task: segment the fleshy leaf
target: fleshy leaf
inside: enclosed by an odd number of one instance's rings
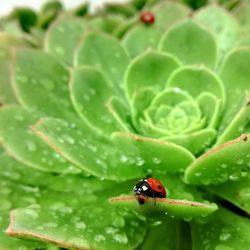
[[[185,148],[195,155],[197,155],[206,150],[214,141],[217,135],[216,130],[212,129],[204,129],[193,133],[181,135],[169,136],[162,138],[161,139],[174,143],[181,146]]]
[[[234,139],[238,137],[243,133],[250,133],[250,119],[249,121],[250,113],[250,103],[247,103],[247,104],[243,106],[235,117],[229,125],[224,131],[219,138],[217,142],[217,144],[221,144],[226,142],[227,141]]]
[[[96,17],[92,19],[89,20],[88,25],[91,29],[108,33],[112,34],[121,24],[122,23],[124,23],[124,19],[119,16],[109,16],[103,17],[103,16],[101,17]]]
[[[243,105],[244,105],[246,95],[249,90],[249,85],[250,73],[248,65],[250,58],[250,50],[247,46],[246,48],[242,48],[236,49],[229,53],[226,57],[221,67],[220,72],[220,76],[224,84],[226,93],[226,104],[223,118],[220,124],[220,132],[224,131],[226,127],[227,127]]]
[[[102,188],[97,192],[89,192],[90,190],[86,189],[84,194],[79,194],[65,193],[42,191],[39,202],[40,206],[30,206],[26,208],[16,209],[11,213],[11,222],[7,230],[8,235],[24,238],[28,238],[40,240],[45,240],[63,247],[82,250],[91,249],[133,249],[142,241],[145,234],[144,222],[137,219],[134,214],[124,211],[119,210],[108,203],[106,197],[110,190],[106,188],[105,182],[102,182]],[[117,184],[113,184],[112,189],[116,194],[120,188],[124,190],[121,183],[115,192]]]
[[[78,18],[74,17],[65,16],[60,18],[50,26],[49,30],[46,34],[45,41],[45,51],[47,51],[54,55],[57,58],[70,66],[73,62],[73,53],[75,48],[83,34],[86,28],[86,24],[83,19]]]
[[[235,18],[224,9],[216,5],[211,5],[209,6],[204,8],[199,11],[194,15],[194,19],[201,23],[202,24],[206,27],[213,33],[215,34],[218,47],[220,51],[220,54],[223,55],[230,49],[235,45],[237,39],[240,32],[240,28],[239,24]]]
[[[224,104],[225,100],[225,92],[223,84],[219,78],[210,70],[202,65],[203,66],[186,66],[178,68],[170,77],[167,84],[167,87],[176,87],[186,91],[194,98],[198,96],[202,93],[207,92],[212,94],[223,101]]]
[[[89,33],[84,37],[83,42],[79,47],[75,55],[75,65],[79,66],[82,65],[91,65],[102,71],[107,79],[110,86],[112,88],[120,93],[122,86],[123,76],[126,68],[129,62],[129,57],[119,43],[114,37],[98,33],[92,33]]]
[[[237,179],[246,176],[249,171],[249,159],[250,143],[249,134],[246,134],[234,140],[229,141],[208,151],[192,163],[187,169],[185,173],[185,181],[195,184],[202,184],[206,185],[211,184],[217,184],[225,182],[230,179]]]
[[[174,24],[187,17],[191,12],[191,11],[187,6],[182,4],[178,2],[170,1],[163,1],[153,7],[152,10],[155,16],[155,26],[157,26],[164,30],[164,31],[168,29]]]
[[[6,180],[1,178],[0,185],[0,219],[1,223],[0,224],[0,249],[5,250],[11,250],[22,249],[26,250],[31,249],[40,249],[46,247],[46,243],[39,242],[35,241],[23,240],[14,239],[8,236],[5,232],[6,228],[7,228],[10,221],[9,218],[9,214],[11,209],[19,207],[25,207],[37,201],[37,196],[39,196],[39,188],[22,185],[12,182]],[[52,250],[58,250],[56,248]],[[50,249],[47,244],[48,249]]]
[[[114,119],[117,123],[120,126],[118,130],[121,131],[131,131],[135,130],[133,129],[129,111],[126,108],[120,100],[116,97],[111,97],[106,104],[107,107],[109,111],[112,115]]]
[[[161,36],[161,32],[157,28],[141,24],[136,26],[126,33],[122,40],[122,44],[124,47],[128,52],[131,57],[135,57],[146,49],[149,48],[156,49],[158,46],[159,41]]]
[[[152,87],[158,90],[164,89],[167,80],[170,75],[179,65],[178,61],[172,56],[165,53],[150,50],[143,53],[137,57],[132,61],[128,67],[126,72],[124,81],[126,94],[130,98],[132,98],[134,94],[142,88],[148,87]]]
[[[116,147],[120,148],[123,153],[124,151],[124,156],[126,156],[126,153],[133,153],[138,156],[137,160],[137,164],[143,166],[145,169],[145,171],[150,169],[150,172],[173,172],[177,172],[184,169],[192,162],[194,158],[192,154],[188,151],[181,147],[175,144],[145,137],[140,136],[130,133],[120,132],[112,134],[112,138],[115,143]]]
[[[125,207],[128,209],[134,210],[143,214],[150,216],[154,215],[159,216],[159,215],[166,216],[166,215],[173,216],[177,218],[191,219],[192,218],[202,216],[206,216],[213,212],[217,209],[217,205],[213,203],[209,204],[185,200],[179,200],[164,198],[145,198],[145,203],[142,205],[139,204],[135,196],[120,196],[116,197],[110,198],[110,202],[115,205]]]
[[[143,138],[128,134],[123,137],[121,133],[121,140],[118,132],[113,136],[115,144],[108,142],[99,136],[92,133],[81,125],[77,125],[73,128],[67,122],[56,119],[46,119],[37,124],[34,129],[44,140],[60,154],[70,161],[89,173],[102,178],[123,180],[135,178],[139,178],[147,173],[148,168],[158,170],[159,166],[163,166],[163,162],[169,165],[167,169],[165,164],[162,170],[176,172],[187,167],[194,159],[192,154],[183,148],[174,144]],[[166,148],[172,156],[166,155]],[[124,151],[123,145],[127,146]],[[172,155],[178,156],[176,159]],[[121,145],[122,139],[124,143]]]
[[[129,160],[124,160],[123,156],[123,152],[115,148],[113,144],[109,140],[90,130],[90,128],[81,123],[69,122],[57,119],[48,118],[42,120],[33,127],[33,130],[58,153],[71,162],[88,173],[98,177],[113,180],[125,180],[140,177],[143,173],[143,169],[140,165],[136,165],[136,156],[131,156]]]
[[[206,127],[211,128],[217,128],[217,126],[221,117],[222,112],[223,108],[223,103],[221,99],[219,99],[210,93],[208,92],[203,92],[197,97],[197,101],[203,115],[206,119]]]
[[[250,176],[246,177],[248,178],[241,178],[233,180],[230,180],[226,182],[219,185],[212,185],[208,186],[208,189],[217,195],[239,207],[244,210],[248,213],[250,213]],[[250,154],[249,157],[250,159]]]
[[[56,153],[31,131],[30,126],[36,122],[42,117],[42,114],[37,112],[28,110],[20,107],[10,107],[8,108],[4,108],[0,110],[0,136],[7,150],[17,159],[31,167],[46,171],[52,172],[59,173],[66,171],[74,171],[74,167],[59,155]]]
[[[217,61],[217,50],[215,41],[211,33],[205,29],[194,22],[190,20],[188,20],[171,28],[162,38],[159,46],[161,50],[170,53],[174,55],[178,58],[185,64],[204,64],[212,69],[214,67]]]
[[[72,102],[76,110],[79,115],[85,122],[89,123],[92,128],[108,136],[114,131],[119,130],[120,126],[114,120],[112,116],[109,112],[106,106],[109,99],[114,93],[101,72],[100,72],[91,66],[87,66],[79,68],[73,70],[71,76],[70,93]]]
[[[223,208],[219,208],[216,212],[207,217],[203,219],[191,222],[192,238],[193,246],[193,250],[207,249],[208,250],[223,250],[244,249],[250,245],[249,234],[250,223],[248,219],[239,216]]]
[[[69,73],[52,55],[36,50],[19,50],[15,52],[14,67],[14,87],[20,103],[29,108],[34,108],[49,115],[63,117],[70,112],[74,112],[69,98],[68,87]]]
[[[23,40],[19,39],[16,38],[16,37],[0,33],[0,76],[1,74],[0,83],[0,103],[1,105],[5,104],[13,104],[17,103],[17,101],[12,88],[11,81],[10,69],[11,63],[11,48],[15,46],[16,47],[24,46],[24,44]]]

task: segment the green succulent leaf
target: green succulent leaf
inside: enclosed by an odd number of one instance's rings
[[[219,185],[212,185],[207,188],[217,195],[218,195],[224,199],[232,203],[238,207],[244,210],[249,214],[250,212],[250,179],[249,175],[245,178],[241,178],[230,180],[226,182]]]
[[[217,142],[217,144],[221,144],[226,142],[227,141],[234,139],[238,137],[243,133],[250,133],[250,103],[247,103],[247,104],[243,106],[232,121],[229,125],[224,131],[219,138]]]
[[[203,64],[213,69],[217,61],[217,50],[216,43],[212,34],[201,26],[190,20],[188,20],[173,27],[168,31],[163,36],[160,42],[160,50],[170,53],[174,55],[178,58],[185,64]]]
[[[0,109],[0,136],[1,140],[6,148],[15,158],[33,168],[39,169],[45,171],[60,173],[66,171],[74,171],[74,167],[56,153],[41,140],[32,131],[30,127],[33,124],[42,117],[41,113],[34,111],[29,110],[19,107],[8,107]],[[20,141],[23,143],[18,143]]]
[[[143,88],[148,87],[152,87],[159,91],[160,90],[164,89],[167,80],[171,73],[179,66],[179,62],[172,56],[165,53],[150,50],[143,53],[134,59],[129,65],[125,74],[124,85],[125,83],[125,90],[127,95],[129,99],[133,97],[136,93],[138,91]]]
[[[111,88],[117,91],[118,95],[120,93],[122,88],[121,84],[123,79],[123,75],[127,66],[129,62],[129,57],[121,46],[119,42],[111,36],[91,32],[84,37],[83,41],[76,52],[75,59],[75,65],[79,66],[84,65],[91,65],[102,71],[108,82]]]
[[[217,211],[204,219],[199,220],[191,222],[192,237],[193,247],[194,250],[206,249],[211,250],[226,250],[239,249],[244,248],[249,245],[249,220],[233,213],[220,207]]]
[[[111,203],[117,206],[121,206],[149,216],[167,216],[165,215],[173,216],[177,218],[191,219],[196,217],[202,216],[206,216],[214,212],[217,208],[217,204],[209,204],[196,202],[192,201],[182,200],[178,200],[166,198],[146,198],[144,204],[142,205],[139,204],[135,196],[117,196],[119,197],[114,197],[110,199]]]
[[[68,65],[72,65],[73,61],[73,53],[77,44],[79,43],[81,38],[83,34],[86,29],[86,24],[81,18],[72,17],[64,16],[66,17],[61,17],[55,22],[51,26],[49,30],[46,34],[45,41],[45,51],[47,51],[54,55],[57,59],[61,60]]]
[[[238,38],[240,32],[240,28],[239,24],[235,18],[224,9],[221,7],[215,5],[211,5],[202,9],[195,14],[194,19],[201,23],[202,24],[206,27],[213,33],[215,34],[217,43],[221,56],[223,55],[235,45]]]
[[[69,73],[52,55],[36,50],[23,50],[25,49],[16,51],[14,62],[14,88],[19,101],[24,107],[36,109],[52,116],[63,117],[73,112],[72,104],[69,99],[68,87]]]
[[[19,47],[25,46],[25,42],[21,39],[17,39],[16,37],[4,34],[0,34],[0,76],[1,74],[0,83],[0,101],[1,105],[5,104],[13,104],[17,103],[17,101],[12,88],[11,81],[10,71],[11,63],[11,57],[12,55],[11,50],[12,46]]]
[[[126,154],[131,154],[138,155],[136,163],[137,165],[141,166],[151,173],[154,172],[168,173],[168,172],[172,173],[182,171],[194,160],[193,156],[190,152],[183,148],[177,145],[172,143],[140,136],[134,134],[122,132],[117,132],[112,135],[112,139],[117,147],[123,152],[126,158]]]
[[[197,132],[189,133],[191,134],[182,135],[168,136],[162,139],[167,141],[172,142],[185,148],[195,155],[199,155],[202,152],[207,148],[215,141],[217,134],[216,130],[207,128],[209,129],[204,129]]]
[[[168,80],[167,87],[172,87],[172,88],[176,87],[186,91],[195,98],[204,93],[209,93],[225,102],[225,92],[223,84],[216,74],[204,66],[185,66],[181,67],[174,71]]]
[[[118,123],[114,122],[112,114],[108,111],[107,106],[108,100],[115,94],[113,89],[109,85],[102,73],[94,68],[93,66],[85,66],[72,70],[71,79],[70,89],[71,99],[73,104],[77,112],[84,121],[101,133],[108,136],[114,131],[120,130],[120,127]]]
[[[120,210],[110,205],[106,199],[107,195],[110,191],[109,188],[114,189],[117,184],[107,185],[102,181],[102,188],[97,192],[86,190],[84,194],[79,195],[70,193],[54,192],[42,191],[39,205],[30,206],[26,208],[16,209],[11,213],[11,222],[6,232],[12,236],[35,239],[44,241],[45,240],[65,248],[82,249],[114,249],[132,249],[142,242],[145,232],[144,222],[136,218],[135,214]],[[123,190],[125,186],[120,185],[119,189]],[[95,182],[95,179],[93,179],[92,186]]]
[[[200,157],[193,162],[187,169],[185,173],[185,181],[195,184],[202,184],[206,185],[211,184],[216,184],[225,182],[231,179],[236,179],[244,177],[249,173],[249,166],[248,168],[249,160],[249,151],[250,149],[249,134],[245,134],[234,140],[229,141],[208,151]]]
[[[161,36],[161,34],[160,30],[153,27],[142,24],[140,24],[130,29],[123,38],[122,40],[122,44],[123,46],[127,51],[131,57],[134,57],[138,55],[148,48],[156,49],[158,46],[159,41]],[[136,43],[133,41],[137,41]]]
[[[115,16],[98,17],[98,16],[90,20],[89,19],[88,25],[90,30],[91,29],[104,32],[110,34],[112,34],[123,22],[124,24],[124,20],[121,16],[117,16],[113,15]]]
[[[11,182],[1,178],[0,187],[0,222],[1,220],[0,227],[0,249],[17,250],[15,249],[21,248],[25,250],[31,249],[42,248],[46,247],[45,243],[34,241],[22,240],[14,239],[5,234],[4,230],[8,227],[9,221],[9,213],[10,209],[18,207],[27,206],[31,204],[32,202],[36,201],[36,197],[34,197],[34,190],[36,193],[37,188],[32,189],[32,188],[27,186],[15,184]]]
[[[166,30],[170,28],[170,27],[181,20],[186,18],[191,12],[191,11],[187,6],[182,4],[178,2],[170,1],[163,1],[153,7],[152,8],[152,13],[154,13],[155,17],[155,25],[165,31]],[[168,13],[167,15],[165,14]]]
[[[248,66],[248,63],[250,59],[250,49],[246,47],[247,48],[242,48],[236,49],[229,53],[226,57],[220,69],[220,76],[224,84],[226,93],[226,100],[225,110],[222,121],[220,123],[220,132],[223,132],[225,129],[231,122],[237,113],[244,104],[246,93],[248,97],[249,87],[249,80],[250,74]]]

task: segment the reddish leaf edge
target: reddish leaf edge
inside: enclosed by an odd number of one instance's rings
[[[15,220],[14,211],[13,209],[10,213],[10,223],[8,227],[5,232],[5,233],[11,237],[23,238],[30,239],[30,238],[39,240],[40,241],[44,241],[44,242],[56,244],[58,246],[72,249],[79,250],[90,250],[90,248],[85,248],[79,247],[73,244],[69,244],[69,243],[58,240],[39,233],[36,233],[24,230],[15,230],[14,226]]]
[[[154,202],[172,205],[181,205],[185,206],[211,208],[211,206],[207,204],[193,201],[182,200],[165,198],[154,198],[144,197],[143,195],[143,200],[144,198],[146,202],[149,202],[156,203]],[[117,202],[123,202],[121,201],[128,202],[138,202],[137,199],[137,197],[133,195],[126,195],[128,196],[123,196],[111,197],[109,200],[110,203]],[[210,203],[215,207],[215,205],[217,210],[217,205],[214,203]]]

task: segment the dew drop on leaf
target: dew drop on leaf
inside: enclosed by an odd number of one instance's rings
[[[123,217],[118,215],[116,215],[113,219],[113,224],[112,222],[113,226],[120,228],[125,226],[125,221]]]
[[[104,235],[100,234],[99,234],[95,236],[94,239],[96,242],[105,241],[106,239]]]
[[[73,145],[75,142],[74,138],[73,138],[70,136],[66,134],[64,134],[63,136],[62,134],[62,139],[69,143]]]
[[[82,221],[81,222],[77,222],[75,223],[75,227],[78,229],[85,229],[86,228],[86,224]]]
[[[28,151],[32,152],[36,151],[37,147],[35,143],[32,141],[26,141],[26,145],[28,149]]]
[[[128,243],[128,239],[126,234],[124,233],[120,234],[116,234],[113,236],[115,241],[123,244],[127,244]]]

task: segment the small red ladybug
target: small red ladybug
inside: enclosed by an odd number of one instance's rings
[[[148,12],[143,12],[140,14],[140,18],[141,22],[142,22],[146,24],[153,24],[155,22],[155,18],[153,14],[154,13]]]
[[[151,177],[150,178],[146,178],[141,180],[134,186],[133,190],[138,199],[138,201],[140,204],[144,204],[145,200],[144,196],[145,197],[154,198],[166,198],[166,191],[163,185],[157,180]]]

